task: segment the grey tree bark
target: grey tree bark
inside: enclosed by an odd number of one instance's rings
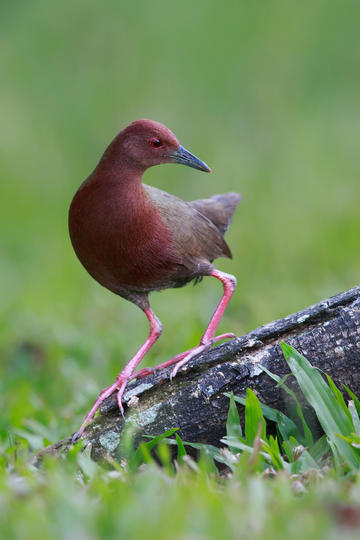
[[[179,434],[184,441],[201,442],[217,445],[224,434],[229,401],[223,393],[232,391],[236,395],[244,395],[248,387],[252,389],[263,403],[286,412],[290,405],[288,397],[264,371],[261,366],[282,377],[289,372],[279,344],[283,339],[308,358],[312,364],[330,375],[338,386],[345,384],[360,396],[360,286],[347,291],[299,312],[256,329],[252,332],[216,347],[196,357],[181,369],[173,381],[169,380],[170,368],[159,371],[129,385],[125,396],[125,421],[119,413],[115,396],[110,396],[104,403],[99,414],[88,426],[83,437],[91,443],[93,460],[101,460],[110,456],[116,459],[124,423],[136,426],[139,441],[143,435],[158,435],[173,427],[179,427]],[[71,443],[71,437],[43,450],[37,457],[50,453],[57,455],[67,450]],[[286,383],[298,392],[296,381],[291,376]]]

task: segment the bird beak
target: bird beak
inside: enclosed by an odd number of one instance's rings
[[[178,149],[170,154],[171,159],[176,163],[183,164],[196,169],[206,172],[211,172],[211,170],[206,164],[191,153],[182,146],[180,145]]]

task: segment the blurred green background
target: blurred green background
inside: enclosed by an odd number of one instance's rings
[[[1,370],[0,425],[2,436],[11,428],[42,426],[50,441],[74,431],[100,389],[111,383],[119,370],[147,336],[147,321],[139,309],[102,288],[87,275],[73,253],[67,233],[67,212],[72,197],[82,180],[91,172],[111,138],[130,122],[143,116],[163,122],[174,131],[182,144],[213,167],[211,176],[172,164],[148,170],[144,181],[189,200],[231,190],[242,192],[243,199],[227,236],[235,259],[218,261],[218,268],[236,275],[239,285],[219,329],[240,334],[358,284],[360,261],[359,179],[360,63],[359,30],[360,5],[357,1],[275,2],[198,1],[166,2],[39,2],[1,2],[0,44],[1,74],[0,93],[0,196]],[[216,280],[206,279],[198,286],[152,295],[152,306],[164,325],[164,334],[143,365],[161,362],[197,343],[222,290]]]

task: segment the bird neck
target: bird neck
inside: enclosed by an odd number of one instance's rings
[[[114,162],[114,160],[106,159],[102,158],[92,174],[83,182],[78,191],[79,196],[84,200],[88,200],[91,205],[96,201],[96,206],[102,205],[104,213],[111,217],[115,221],[119,220],[124,221],[138,219],[150,219],[153,214],[157,214],[153,205],[149,203],[149,200],[145,193],[142,182],[143,170],[131,166],[126,160]],[[121,204],[121,212],[119,212],[119,204]]]
[[[122,183],[132,183],[135,181],[141,182],[142,177],[147,167],[140,164],[132,159],[123,147],[122,132],[114,138],[106,149],[99,162],[94,172],[98,172],[101,176],[113,178]]]
[[[117,156],[116,159],[111,159],[104,155],[95,169],[93,174],[97,179],[101,179],[102,182],[124,185],[128,186],[142,183],[142,177],[146,169],[129,162],[125,156]]]
[[[120,152],[118,148],[114,147],[114,140],[106,150],[92,174],[83,182],[80,191],[84,188],[90,198],[96,195],[98,201],[101,199],[110,212],[114,211],[119,214],[117,206],[121,200],[122,209],[121,215],[124,220],[127,215],[135,216],[143,214],[148,215],[154,212],[153,204],[151,206],[143,188],[142,178],[146,168],[137,165],[132,162],[124,152]]]

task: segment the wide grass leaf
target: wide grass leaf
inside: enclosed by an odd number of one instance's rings
[[[304,442],[307,446],[311,447],[313,444],[313,436],[311,430],[308,425],[306,421],[300,404],[295,393],[285,384],[285,378],[283,379],[277,375],[269,371],[265,366],[261,366],[264,371],[274,380],[275,380],[282,389],[292,397],[296,405],[296,411],[302,423],[304,433]],[[297,438],[302,441],[303,438],[299,432]]]
[[[345,385],[343,385],[345,389],[348,393],[349,395],[352,399],[356,408],[359,418],[360,416],[360,401],[356,395]]]
[[[352,422],[342,408],[334,394],[324,380],[318,370],[311,365],[307,359],[286,343],[282,342],[281,345],[285,358],[292,372],[295,376],[302,391],[308,402],[312,405],[323,428],[328,438],[332,448],[335,448],[344,461],[348,463],[351,467],[356,468],[360,467],[360,454],[353,449],[349,444],[337,435],[349,436],[354,430]]]
[[[173,428],[160,435],[153,437],[150,441],[145,443],[141,443],[129,461],[128,466],[129,466],[129,470],[134,471],[143,463],[149,463],[153,461],[151,454],[151,450],[162,441],[167,438],[174,434],[179,428]]]
[[[257,434],[259,429],[260,422],[262,426],[261,435],[260,435],[262,439],[266,439],[266,432],[265,421],[262,412],[260,403],[257,397],[252,390],[248,387],[246,396],[245,419],[245,434],[246,444],[252,445]]]
[[[226,426],[226,432],[227,436],[242,437],[242,430],[241,426],[239,413],[235,401],[234,395],[231,391],[231,393],[226,395],[230,398],[229,410],[228,411]]]
[[[317,462],[321,460],[329,451],[330,450],[328,442],[326,435],[324,435],[319,439],[318,439],[314,445],[308,450],[311,455]]]
[[[178,463],[180,463],[185,455],[186,455],[186,450],[184,446],[183,442],[180,437],[176,432],[175,435],[178,449],[177,458]]]
[[[360,421],[358,412],[353,400],[349,401],[348,409],[351,415],[352,421],[357,435],[360,436]]]
[[[342,394],[333,381],[331,377],[327,374],[325,374],[329,385],[337,401],[341,408],[351,421],[352,419],[351,414],[349,410],[346,405],[344,398]]]
[[[276,423],[279,432],[283,440],[287,440],[291,435],[298,439],[301,439],[301,435],[298,428],[294,422],[290,418],[280,411],[260,402],[261,410],[264,417],[269,420]],[[245,398],[238,396],[234,396],[234,401],[239,403],[245,406],[246,402]],[[224,393],[228,398],[232,395],[228,393]]]

